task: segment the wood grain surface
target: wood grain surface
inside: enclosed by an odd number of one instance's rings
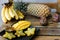
[[[37,27],[41,29],[40,30],[36,36],[37,37],[32,40],[60,40],[60,26],[59,28],[60,24],[60,23],[58,23],[52,22],[54,23],[47,25],[49,26],[41,26],[40,23],[40,19],[36,17],[28,15],[27,17],[27,14],[25,20],[28,21],[30,21],[31,22],[33,27]],[[6,28],[6,27],[10,27],[11,26],[18,21],[12,21],[10,22],[6,23],[8,24],[4,24],[0,25],[3,27],[0,28],[0,32]],[[0,40],[1,40],[1,39],[0,38]]]
[[[56,0],[59,2],[57,2],[58,4],[58,8],[57,6],[58,9],[59,14],[60,12],[60,0]]]
[[[32,40],[60,40],[60,36],[38,36],[34,39]]]

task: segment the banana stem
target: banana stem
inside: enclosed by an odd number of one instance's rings
[[[13,3],[13,0],[10,0],[8,1]]]

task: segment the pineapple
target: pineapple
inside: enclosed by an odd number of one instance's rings
[[[39,4],[29,4],[27,8],[27,13],[28,13],[35,16],[40,17],[40,16],[47,17],[49,14],[49,7],[47,5]]]
[[[13,5],[15,5],[15,9],[17,9],[23,12],[27,12],[26,13],[34,16],[41,17],[41,16],[46,17],[50,14],[49,9],[50,8],[46,5],[42,4],[35,4],[23,3],[20,2],[19,4],[18,2]]]

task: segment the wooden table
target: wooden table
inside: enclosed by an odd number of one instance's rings
[[[60,40],[60,36],[38,36],[33,40]]]
[[[26,16],[26,19],[24,20],[31,21],[32,22],[32,26],[35,27],[39,27],[40,29],[40,31],[39,32],[33,40],[60,40],[60,26],[59,28],[60,24],[56,23],[51,24],[48,26],[41,26],[39,20],[41,19],[31,16]],[[7,25],[10,26],[17,21],[13,21],[11,22],[10,22],[7,24],[2,25],[2,27],[1,29],[0,27],[1,30],[0,31],[6,28],[3,28],[4,27]]]
[[[33,26],[35,27],[39,27],[40,29],[40,31],[37,35],[33,40],[60,40],[60,23],[56,23],[50,24],[47,26],[40,26],[40,21],[39,23],[40,19],[35,17],[29,16],[31,17],[27,16],[26,20],[31,21]]]

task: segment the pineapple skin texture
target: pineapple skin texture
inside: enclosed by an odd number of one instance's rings
[[[50,8],[46,5],[42,4],[29,4],[27,8],[27,13],[31,15],[39,17],[42,16],[46,17],[51,13],[49,12]]]

